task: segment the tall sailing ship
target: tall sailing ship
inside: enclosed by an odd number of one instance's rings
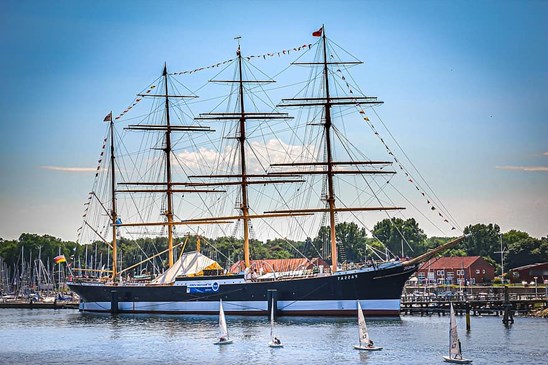
[[[269,105],[268,91],[264,88],[275,80],[259,80],[253,76],[257,71],[238,45],[235,58],[213,65],[223,71],[234,69],[232,77],[210,82],[228,84],[232,92],[220,100],[212,112],[196,115],[191,111],[197,108],[196,95],[187,89],[184,96],[178,90],[184,88],[165,67],[158,81],[139,94],[130,107],[117,117],[110,114],[104,119],[109,125],[93,190],[90,194],[80,235],[89,234],[95,241],[101,240],[110,248],[113,258],[100,281],[74,277],[67,285],[81,297],[80,310],[94,312],[217,314],[221,299],[227,314],[266,315],[274,308],[277,315],[355,315],[358,300],[367,315],[398,316],[403,286],[421,262],[458,243],[461,237],[413,259],[372,259],[351,265],[339,262],[336,226],[342,216],[362,223],[364,214],[372,212],[400,212],[404,207],[393,206],[380,196],[383,183],[395,174],[392,161],[370,160],[351,142],[338,120],[352,111],[367,122],[366,109],[383,103],[375,97],[365,96],[348,82],[347,69],[362,62],[336,60],[336,46],[330,42],[323,27],[312,35],[319,37],[316,43],[302,46],[303,54],[315,55],[313,61],[291,63],[310,68],[310,79],[295,98],[283,99],[277,105]],[[253,245],[263,245],[253,237],[276,233],[291,246],[288,236],[307,237],[319,226],[325,228],[326,246],[318,253],[329,265],[320,260],[306,259],[307,265],[283,269],[273,261],[252,260]],[[158,274],[149,282],[126,275],[138,265],[123,267],[119,253],[120,235],[138,238],[154,234],[167,237],[167,249],[145,259],[153,261],[166,254],[165,269],[156,263]],[[199,240],[196,251],[184,252],[184,242],[176,243],[180,227],[206,237],[242,234],[243,258],[230,272],[201,252]],[[146,99],[152,102],[151,110],[136,124],[127,124],[122,138],[115,128],[129,110]],[[144,133],[141,141],[133,145],[126,144],[132,131]],[[239,258],[210,246],[210,253],[225,255],[234,262]],[[359,191],[351,194],[346,185]],[[151,212],[162,212],[158,219]],[[219,125],[219,133],[210,128]],[[273,137],[277,131],[283,137]]]

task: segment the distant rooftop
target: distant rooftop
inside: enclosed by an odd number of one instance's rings
[[[423,263],[419,269],[420,270],[434,270],[451,268],[454,269],[459,269],[469,267],[479,259],[485,260],[478,256],[465,256],[463,257],[445,257],[433,258]]]

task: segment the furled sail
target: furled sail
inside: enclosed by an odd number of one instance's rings
[[[173,283],[178,276],[195,276],[202,275],[204,270],[222,270],[222,267],[217,262],[198,252],[190,252],[184,254],[176,261],[172,267],[167,270],[161,275],[151,282],[157,284],[164,284]]]

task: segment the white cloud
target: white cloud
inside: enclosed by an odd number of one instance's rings
[[[85,172],[93,172],[97,171],[97,168],[83,167],[71,167],[51,166],[40,166],[40,168],[48,170],[56,171],[69,172],[78,172],[76,173]]]
[[[548,156],[548,152],[544,152],[543,154],[544,156]]]
[[[498,169],[505,170],[524,171],[529,172],[548,172],[548,166],[497,166],[496,168]]]
[[[271,139],[265,143],[254,141],[250,143],[252,151],[247,153],[248,172],[253,173],[259,173],[263,172],[261,165],[267,167],[271,164],[286,162],[291,159],[297,159],[298,156],[303,156],[309,155],[310,148],[300,145],[289,145],[278,139]],[[213,167],[220,161],[226,161],[225,165],[229,165],[228,161],[234,161],[235,148],[231,147],[221,152],[206,148],[200,148],[199,151],[184,151],[177,154],[177,159],[184,162],[185,166],[191,168],[197,168],[201,166],[209,166]],[[300,161],[307,159],[304,157]]]

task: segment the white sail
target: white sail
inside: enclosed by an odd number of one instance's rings
[[[219,321],[219,338],[223,338],[228,341],[229,337],[228,330],[225,317],[222,303],[222,299],[220,300]]]
[[[272,302],[270,314],[270,334],[271,340],[269,343],[270,348],[271,347],[278,348],[284,347],[283,346],[281,342],[274,334],[274,299],[272,299]]]
[[[363,312],[360,302],[359,301],[357,302],[358,308],[358,314],[359,336],[359,340],[360,346],[368,346],[370,341],[368,333],[364,315]]]
[[[270,326],[271,324],[270,330],[270,334],[271,340],[274,344],[274,337],[273,333],[274,325],[274,300],[272,300],[272,303],[270,317]]]
[[[470,364],[474,360],[462,358],[461,345],[458,336],[457,326],[454,308],[452,302],[450,305],[450,318],[449,341],[449,356],[443,356],[444,361],[451,363],[466,364]]]
[[[450,319],[449,342],[449,355],[461,355],[458,336],[456,319],[454,309],[452,303],[450,305]]]

